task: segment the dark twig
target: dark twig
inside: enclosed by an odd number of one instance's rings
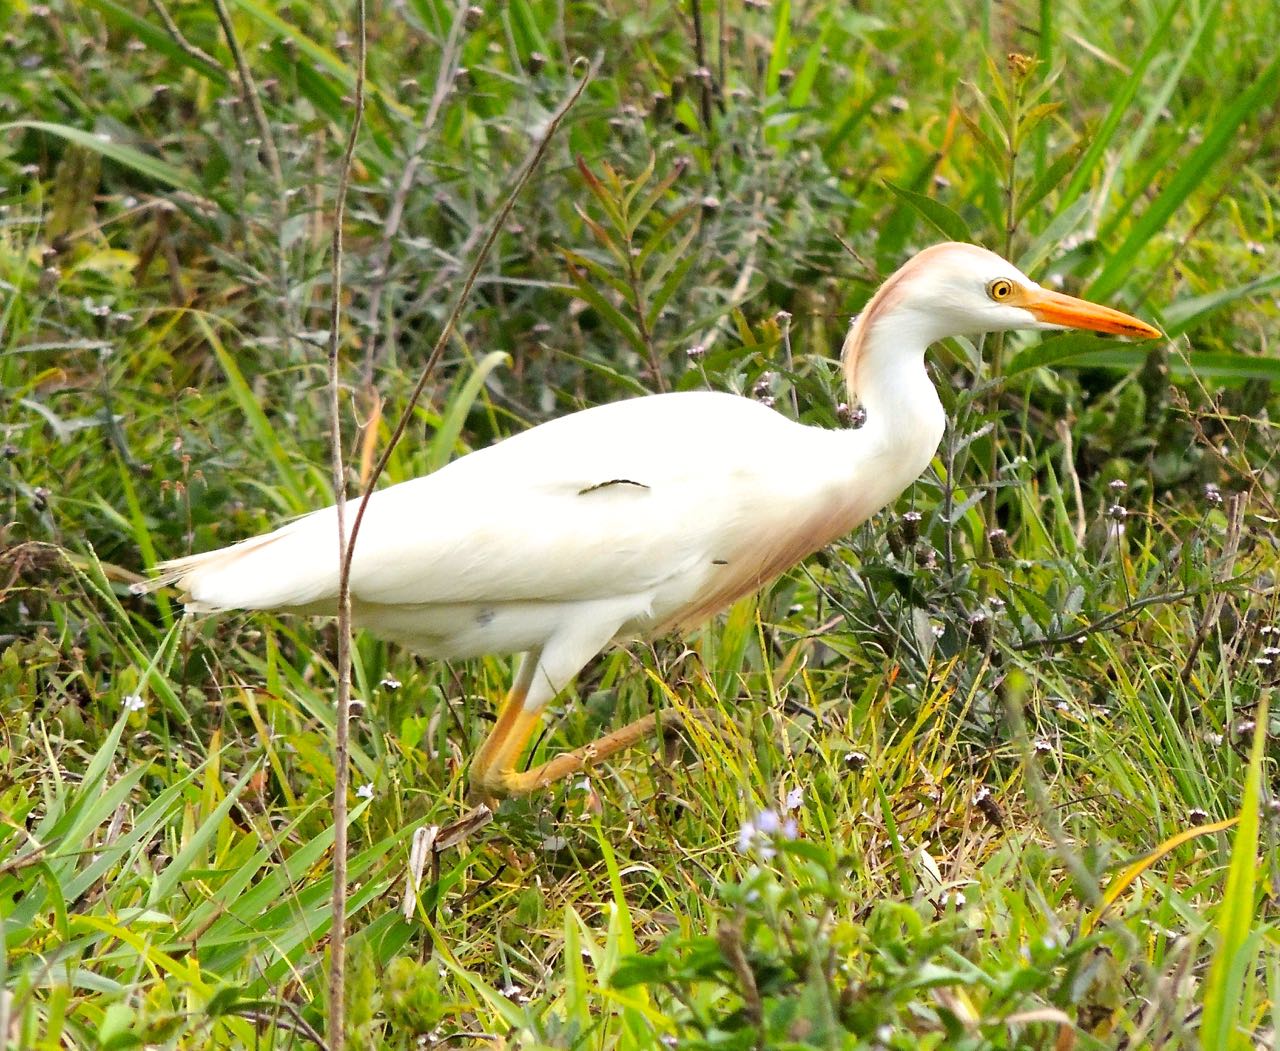
[[[366,483],[347,545],[339,587],[341,596],[348,593],[350,561],[368,503],[398,443],[408,426],[416,406],[453,333],[481,270],[500,234],[520,193],[534,172],[541,164],[557,130],[590,81],[599,63],[593,62],[573,91],[549,121],[542,136],[520,170],[512,188],[489,228],[475,260],[467,274],[464,283],[403,410],[389,441]]]
[[[717,942],[725,960],[738,979],[740,993],[744,1001],[743,1010],[748,1021],[759,1030],[763,1022],[763,1006],[754,972],[747,957],[743,944],[742,932],[739,926],[728,921],[722,921],[717,930]]]
[[[1175,592],[1167,592],[1141,598],[1080,628],[1065,634],[1034,639],[1011,645],[1011,650],[1020,651],[1039,649],[1048,649],[1072,643],[1088,635],[1114,627],[1129,620],[1142,609],[1150,606],[1176,603],[1196,596],[1204,592],[1206,588],[1193,588]]]
[[[292,1021],[287,1021],[278,1014],[265,1010],[258,1006],[243,1005],[232,1008],[232,1013],[249,1020],[258,1025],[269,1026],[304,1036],[322,1049],[326,1047],[323,1036],[305,1020],[295,1006],[287,1002],[270,1003],[270,1008],[283,1010]]]
[[[334,207],[331,258],[331,301],[328,355],[331,437],[331,464],[337,516],[340,575],[337,609],[338,629],[337,690],[335,748],[334,818],[335,825],[330,949],[328,1034],[330,1051],[341,1051],[344,1044],[345,1000],[345,938],[347,882],[347,795],[349,776],[349,718],[351,683],[351,611],[349,583],[351,550],[347,544],[345,515],[346,487],[341,431],[339,346],[342,307],[343,223],[355,151],[363,119],[365,100],[366,23],[365,0],[356,0],[356,41],[357,63],[352,120],[342,158]]]
[[[690,0],[691,14],[694,33],[695,51],[697,66],[697,76],[700,83],[700,93],[701,113],[705,127],[710,135],[713,116],[712,107],[713,86],[708,61],[700,0]]]
[[[357,0],[357,74],[354,117],[343,160],[336,203],[332,255],[332,302],[330,322],[329,351],[332,474],[337,510],[340,568],[338,588],[338,689],[335,745],[334,856],[333,915],[330,943],[331,959],[329,982],[329,1047],[338,1051],[343,1047],[346,880],[346,837],[351,659],[351,625],[350,582],[352,560],[360,526],[370,498],[454,330],[479,273],[514,206],[517,197],[546,154],[555,132],[590,80],[595,67],[591,67],[549,123],[536,148],[524,164],[510,193],[493,221],[484,242],[383,453],[368,480],[348,538],[345,516],[345,480],[340,427],[338,349],[341,309],[342,220],[353,158],[364,106],[365,0]]]
[[[213,0],[214,7],[236,66],[238,85],[243,100],[250,110],[256,125],[271,176],[283,205],[284,183],[283,171],[270,126],[257,87],[238,41],[225,0]]]
[[[225,75],[225,71],[220,63],[212,56],[196,45],[192,44],[184,35],[161,0],[150,0],[150,5],[161,21],[170,37],[179,48],[190,57],[203,64]]]
[[[722,110],[724,109],[725,89],[728,82],[726,72],[726,54],[728,47],[728,29],[726,12],[728,5],[722,1],[718,6],[718,67],[717,84]]]
[[[43,845],[32,850],[0,865],[0,875],[15,872],[40,862],[44,857],[46,849]]]

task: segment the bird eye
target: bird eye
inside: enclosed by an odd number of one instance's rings
[[[992,300],[999,302],[1007,300],[1013,294],[1013,283],[1007,279],[1001,278],[991,281],[987,287],[987,293]]]

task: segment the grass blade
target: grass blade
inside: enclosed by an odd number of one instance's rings
[[[1219,944],[1206,979],[1204,1011],[1200,1032],[1203,1046],[1223,1049],[1252,1046],[1252,1042],[1236,1031],[1237,1024],[1247,1012],[1246,988],[1249,965],[1262,932],[1254,930],[1258,857],[1262,769],[1267,741],[1268,714],[1265,697],[1255,715],[1256,723],[1233,850],[1217,924]]]
[[[275,496],[283,512],[301,513],[311,509],[311,501],[301,477],[293,466],[277,436],[275,427],[267,417],[236,362],[206,316],[199,312],[192,312],[192,317],[220,363],[238,407],[243,412],[258,443],[259,448],[275,466],[280,480],[290,498],[286,502]]]
[[[510,365],[511,357],[505,351],[492,351],[482,358],[454,395],[450,398],[430,446],[429,469],[434,470],[447,464],[456,451],[464,422],[490,373],[500,365]]]
[[[1174,17],[1184,6],[1181,0],[1170,0],[1149,37],[1146,45],[1134,64],[1130,75],[1115,94],[1113,103],[1102,123],[1090,138],[1089,145],[1064,192],[1058,208],[1065,209],[1080,196],[1107,150],[1130,107],[1153,60],[1166,50],[1168,32]]]
[[[1203,140],[1187,159],[1177,166],[1169,182],[1151,205],[1133,225],[1125,239],[1089,287],[1090,295],[1104,300],[1113,296],[1126,281],[1141,248],[1160,232],[1173,214],[1217,166],[1240,126],[1253,115],[1273,102],[1280,91],[1280,55],[1266,66],[1252,86],[1229,105],[1208,130]]]
[[[1255,297],[1280,289],[1280,273],[1260,277],[1236,287],[1178,301],[1165,309],[1163,315],[1165,329],[1170,336],[1177,336],[1200,324],[1225,307],[1242,299]]]

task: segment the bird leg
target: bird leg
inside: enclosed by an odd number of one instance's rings
[[[541,711],[527,711],[524,706],[525,692],[516,687],[507,696],[494,728],[473,759],[469,775],[469,800],[487,802],[494,809],[498,799],[529,794],[554,782],[584,770],[652,734],[660,726],[658,713],[645,716],[584,746],[557,756],[527,771],[517,770],[517,763],[529,739],[541,720]],[[662,712],[661,725],[670,726],[683,722],[685,717],[680,711]]]

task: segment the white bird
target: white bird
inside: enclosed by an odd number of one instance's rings
[[[350,579],[353,622],[435,659],[522,652],[523,660],[493,729],[472,762],[468,778],[474,798],[521,795],[596,763],[654,730],[653,715],[525,772],[516,765],[544,709],[590,659],[614,640],[650,636],[697,625],[850,530],[893,501],[929,466],[943,435],[946,417],[923,361],[928,345],[949,336],[999,330],[1077,328],[1144,338],[1159,337],[1159,330],[1131,316],[1042,288],[1001,257],[970,244],[946,243],[919,252],[884,283],[852,325],[841,355],[849,396],[866,414],[860,429],[831,430],[799,424],[749,398],[711,391],[650,395],[572,413],[465,456],[429,475],[374,493],[355,546]],[[230,547],[165,562],[140,591],[176,583],[191,611],[272,610],[311,615],[335,615],[338,586],[336,511],[332,506]]]

